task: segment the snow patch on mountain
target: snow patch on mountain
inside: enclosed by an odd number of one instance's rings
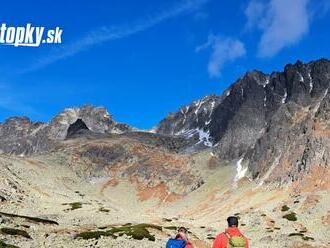
[[[243,159],[244,158],[242,158],[238,160],[236,164],[236,175],[234,179],[235,182],[238,182],[241,178],[245,177],[246,173],[247,173],[248,167],[243,167],[242,163]]]

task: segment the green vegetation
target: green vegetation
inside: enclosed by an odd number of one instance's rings
[[[103,207],[99,208],[99,211],[108,213],[109,211],[110,213],[110,210]]]
[[[301,233],[291,233],[288,235],[289,237],[298,236],[302,237],[305,235]]]
[[[312,240],[313,242],[314,238],[307,236],[306,237],[303,233],[299,232],[300,233],[291,233],[290,232],[289,237],[298,236],[302,238],[303,240],[307,241]]]
[[[289,221],[297,221],[296,213],[292,212],[291,213],[284,215],[283,218],[287,219]]]
[[[306,241],[310,241],[308,240],[314,241],[314,238],[312,237],[307,236],[303,236],[302,239]]]
[[[291,208],[286,205],[283,205],[281,209],[282,212],[285,212],[289,210]]]
[[[156,225],[146,224],[138,224],[136,225],[127,225],[119,227],[114,227],[109,230],[103,231],[99,231],[83,232],[77,235],[77,238],[88,239],[97,239],[101,237],[102,236],[107,236],[115,238],[124,235],[124,234],[137,240],[141,240],[145,238],[149,240],[150,241],[155,241],[155,239],[154,235],[151,235],[148,229],[151,229],[162,230],[162,227]]]
[[[68,205],[72,208],[68,209],[65,210],[75,210],[83,207],[82,206],[83,203],[79,202],[74,202],[72,203],[64,203],[61,205]]]
[[[46,219],[42,219],[40,218],[27,216],[21,215],[12,214],[8,213],[0,212],[0,215],[3,215],[8,217],[17,218],[23,218],[29,221],[34,222],[45,224],[52,224],[57,225],[59,224],[55,221],[50,220]]]
[[[20,236],[30,239],[31,239],[31,237],[26,231],[18,229],[10,228],[0,228],[0,233],[7,235]]]
[[[172,222],[172,219],[167,218],[163,218],[163,221],[168,222]]]
[[[7,244],[0,240],[0,248],[20,248],[18,246],[14,246],[14,245]]]

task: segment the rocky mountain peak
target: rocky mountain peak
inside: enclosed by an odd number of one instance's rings
[[[113,128],[114,128],[116,124],[112,118],[112,117],[105,108],[101,107],[95,107],[91,105],[85,105],[85,106],[73,108],[68,108],[54,117],[51,121],[49,125],[50,125],[50,135],[52,138],[62,140],[66,138],[67,132],[70,125],[74,123],[79,119],[86,124],[89,130],[96,133],[104,133],[111,132]]]
[[[286,65],[282,72],[274,72],[268,75],[258,71],[252,71],[247,73],[233,84],[220,96],[211,96],[217,100],[211,109],[210,102],[202,100],[210,98],[205,97],[180,110],[161,121],[158,128],[159,132],[173,135],[183,135],[197,129],[199,137],[198,142],[206,137],[207,143],[221,159],[230,160],[239,160],[249,166],[255,178],[262,180],[270,180],[287,181],[297,177],[299,168],[309,168],[313,165],[308,163],[306,157],[310,156],[314,157],[317,152],[310,148],[313,138],[309,137],[315,128],[313,123],[322,116],[323,128],[327,128],[328,124],[322,113],[330,111],[326,100],[329,96],[330,78],[330,60],[322,59],[304,64],[300,61]],[[183,109],[189,110],[201,102],[209,107],[199,108],[198,115],[190,114],[188,119]],[[277,173],[268,174],[273,165],[278,169]],[[330,141],[322,140],[321,146],[326,147]],[[286,164],[286,169],[280,166],[276,167],[277,164]],[[304,153],[300,150],[306,146],[308,150]],[[320,147],[320,139],[316,142]],[[207,115],[209,118],[200,118]],[[319,164],[325,164],[321,160]]]

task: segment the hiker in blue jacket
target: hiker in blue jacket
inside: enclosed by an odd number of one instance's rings
[[[176,236],[174,239],[169,239],[166,245],[166,248],[193,248],[192,244],[191,243],[188,239],[187,234],[188,236],[188,230],[184,227],[180,227]]]

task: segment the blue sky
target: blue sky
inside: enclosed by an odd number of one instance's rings
[[[0,45],[0,121],[14,115],[24,115],[36,120],[47,121],[66,107],[88,104],[105,106],[116,120],[141,128],[151,128],[170,112],[201,97],[212,93],[219,94],[243,74],[247,71],[257,69],[266,72],[281,70],[286,63],[293,63],[298,59],[305,62],[322,57],[330,58],[330,0],[248,0],[236,1],[204,0],[148,0],[50,1],[40,1],[34,0],[17,3],[5,1],[0,8],[1,23],[5,23],[9,26],[24,26],[28,23],[48,29],[59,26],[63,29],[62,44],[44,44],[37,48]]]

